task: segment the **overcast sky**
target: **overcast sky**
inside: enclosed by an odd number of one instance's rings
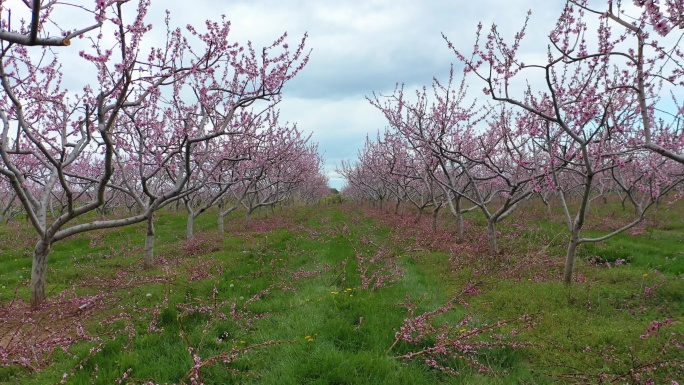
[[[474,44],[476,24],[481,21],[486,26],[496,23],[501,30],[512,33],[521,26],[528,9],[533,11],[528,43],[537,41],[538,54],[543,55],[546,46],[545,37],[550,28],[549,22],[557,17],[564,2],[560,0],[480,0],[474,1],[442,0],[225,0],[155,1],[153,7],[170,8],[172,20],[197,23],[207,18],[225,14],[232,23],[233,40],[241,41],[252,40],[258,47],[267,44],[286,30],[294,44],[307,31],[309,35],[306,46],[312,50],[309,65],[285,88],[285,97],[280,106],[282,119],[297,123],[301,131],[313,133],[312,140],[317,142],[326,160],[326,170],[332,187],[340,188],[344,182],[333,171],[342,160],[354,160],[367,135],[373,135],[387,125],[382,114],[364,99],[374,93],[391,93],[397,82],[404,83],[407,90],[431,85],[433,76],[444,80],[455,57],[441,37],[442,32],[465,50]]]
[[[150,15],[158,33],[164,33],[164,9],[170,9],[173,26],[195,25],[200,29],[206,19],[218,19],[223,13],[232,23],[231,40],[243,43],[250,39],[257,48],[269,44],[284,32],[288,32],[290,45],[295,46],[304,34],[308,32],[307,48],[312,50],[309,65],[285,88],[283,101],[280,106],[281,119],[296,123],[301,131],[312,134],[326,160],[325,170],[333,187],[340,188],[344,182],[333,171],[342,160],[354,160],[367,135],[373,136],[387,126],[382,114],[368,103],[366,96],[391,93],[397,83],[403,83],[408,90],[430,86],[433,77],[444,80],[456,58],[442,38],[442,32],[458,47],[467,52],[474,45],[477,22],[483,22],[486,31],[495,22],[504,36],[511,37],[520,28],[529,9],[533,12],[522,51],[543,61],[547,44],[547,35],[565,2],[561,0],[274,0],[153,0]],[[79,12],[75,10],[70,22],[77,21]],[[479,84],[472,90],[478,93],[483,85]],[[7,4],[18,2],[11,0]]]

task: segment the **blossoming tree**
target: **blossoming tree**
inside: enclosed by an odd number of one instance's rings
[[[283,85],[295,76],[307,61],[303,40],[294,51],[289,50],[285,34],[257,54],[250,43],[243,45],[229,41],[230,23],[225,19],[207,23],[203,33],[188,25],[186,30],[167,28],[166,40],[159,46],[148,40],[152,25],[145,21],[151,1],[141,0],[137,4],[126,2],[98,2],[99,34],[90,38],[90,46],[80,52],[82,78],[86,82],[78,92],[65,88],[61,56],[44,47],[32,52],[29,47],[6,40],[0,42],[0,81],[3,91],[0,97],[0,158],[0,174],[9,180],[37,234],[31,277],[31,303],[35,308],[45,300],[48,256],[52,243],[81,232],[141,222],[151,217],[154,211],[183,192],[192,171],[191,160],[195,151],[218,138],[240,129],[239,112],[262,100],[272,103],[279,98]],[[82,221],[84,216],[101,207],[110,188],[138,194],[139,211],[123,218]],[[59,190],[66,202],[62,214],[48,220],[47,211],[52,193]],[[123,162],[140,172],[126,181],[137,186],[112,186],[127,179],[115,176]]]
[[[520,46],[527,24],[508,43],[494,25],[484,38],[481,24],[478,28],[478,40],[471,55],[466,55],[455,49],[456,55],[466,68],[486,83],[483,91],[493,99],[535,115],[544,122],[529,132],[546,151],[547,163],[552,165],[553,187],[558,189],[571,236],[567,249],[564,279],[567,284],[571,281],[577,247],[583,243],[600,241],[631,228],[643,219],[647,208],[679,182],[677,167],[653,161],[642,149],[650,149],[681,163],[682,142],[678,124],[665,124],[657,115],[664,105],[658,96],[659,92],[673,85],[683,85],[684,74],[681,66],[682,50],[676,46],[667,46],[665,41],[649,37],[651,32],[664,36],[676,25],[681,25],[682,2],[668,2],[668,12],[663,13],[654,2],[637,1],[637,17],[632,20],[623,15],[634,10],[619,2],[608,1],[605,11],[592,9],[585,0],[567,2],[551,34],[546,63],[524,63],[520,58]],[[641,170],[643,178],[616,178],[624,192],[636,194],[644,189],[623,185],[648,180],[647,194],[629,199],[635,204],[636,217],[607,234],[597,237],[582,237],[581,232],[586,220],[590,203],[595,197],[597,181],[606,176],[618,176],[620,168],[629,163],[635,164],[634,169]],[[565,198],[571,190],[564,190],[560,179],[570,183],[580,196],[580,204],[572,209]],[[540,86],[515,87],[528,75],[540,77]],[[663,170],[674,171],[667,176],[652,168],[657,164]],[[682,108],[676,107],[674,123],[680,119]],[[455,48],[448,39],[449,48]]]

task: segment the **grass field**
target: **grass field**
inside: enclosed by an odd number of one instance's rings
[[[241,215],[231,219],[222,240],[215,233],[215,217],[210,213],[197,219],[195,239],[184,240],[185,214],[161,211],[157,219],[157,265],[154,269],[142,270],[143,225],[84,234],[54,245],[49,264],[49,303],[36,312],[27,311],[28,288],[33,240],[28,224],[16,220],[0,227],[0,384],[174,384],[544,384],[567,383],[671,384],[684,376],[684,204],[661,205],[642,226],[599,244],[582,245],[573,285],[560,284],[567,233],[557,218],[548,219],[542,207],[526,207],[500,225],[500,254],[487,256],[484,223],[476,213],[469,214],[466,241],[456,244],[452,218],[442,216],[439,229],[433,233],[428,215],[416,224],[414,214],[405,209],[399,216],[388,211],[345,204],[279,209],[246,225]],[[598,205],[587,224],[589,234],[607,229],[622,219],[619,208]]]

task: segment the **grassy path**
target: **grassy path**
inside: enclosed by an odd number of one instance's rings
[[[675,273],[664,274],[633,265],[609,269],[581,265],[582,282],[567,288],[554,279],[555,260],[538,257],[492,259],[481,256],[475,240],[468,245],[454,245],[446,228],[435,234],[420,225],[398,227],[397,218],[383,212],[368,216],[347,206],[320,206],[285,210],[267,219],[256,219],[247,230],[240,219],[233,220],[224,239],[216,238],[210,217],[198,222],[199,234],[193,241],[182,241],[183,215],[166,213],[158,218],[158,268],[141,271],[142,230],[135,227],[94,234],[56,246],[50,273],[52,303],[41,312],[26,315],[22,310],[28,259],[22,256],[30,243],[20,237],[21,229],[3,229],[5,238],[14,230],[16,246],[0,255],[0,282],[6,287],[19,286],[18,292],[0,291],[1,317],[0,384],[44,384],[65,382],[71,384],[151,383],[262,384],[413,384],[594,383],[601,379],[628,382],[637,378],[675,379],[682,374],[680,354],[674,343],[683,339],[684,283]],[[35,356],[36,347],[43,343],[47,353],[53,343],[54,354]],[[640,339],[654,320],[662,321],[650,335]]]

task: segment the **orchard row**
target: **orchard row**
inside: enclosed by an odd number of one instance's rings
[[[263,49],[231,41],[230,22],[222,18],[197,27],[173,28],[167,14],[164,37],[154,36],[148,14],[150,1],[93,1],[78,8],[93,16],[93,25],[60,34],[75,26],[55,26],[50,15],[75,10],[57,2],[26,2],[32,15],[30,24],[11,25],[10,10],[3,10],[0,38],[0,125],[0,198],[4,218],[20,212],[29,219],[37,236],[31,275],[31,301],[34,308],[44,301],[50,245],[77,233],[147,221],[145,265],[153,264],[154,212],[169,204],[183,202],[189,213],[187,236],[192,236],[194,219],[213,205],[219,207],[219,222],[240,205],[250,213],[260,206],[274,205],[290,197],[313,201],[328,193],[327,178],[321,173],[322,161],[316,146],[293,125],[280,122],[277,108],[283,87],[306,65],[309,56],[305,49],[306,36],[291,48],[285,34]],[[87,42],[77,57],[57,46],[69,46],[74,38]]]
[[[458,237],[463,237],[463,214],[477,210],[486,218],[489,253],[497,254],[497,225],[517,209],[521,202],[538,196],[548,205],[550,200],[560,202],[569,234],[564,279],[570,284],[578,245],[601,241],[641,223],[650,208],[663,197],[678,198],[684,185],[684,104],[684,53],[680,44],[684,22],[684,1],[678,0],[659,5],[657,1],[608,2],[601,8],[591,8],[586,0],[568,1],[549,36],[546,60],[536,63],[524,62],[520,51],[530,15],[510,42],[493,25],[488,33],[479,26],[473,51],[467,54],[459,50],[445,35],[446,44],[455,53],[461,73],[452,68],[448,79],[417,91],[413,96],[398,85],[392,95],[375,95],[368,101],[385,115],[389,127],[374,139],[368,138],[355,163],[343,163],[339,171],[348,181],[343,193],[352,198],[380,202],[409,202],[421,211],[430,206],[435,216],[446,206],[455,218]],[[634,214],[611,231],[593,238],[582,234],[592,200],[614,194]],[[483,89],[486,100],[478,100],[472,89]]]

